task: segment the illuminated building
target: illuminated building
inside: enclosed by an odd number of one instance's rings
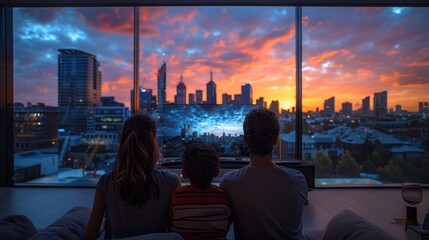
[[[150,112],[154,110],[156,106],[156,99],[154,95],[153,97],[153,93],[152,89],[148,89],[140,87],[139,90],[139,99],[140,105],[139,103],[140,111],[141,112]],[[134,109],[134,99],[133,94],[134,96],[134,91],[132,88],[130,96],[131,108],[132,109]]]
[[[14,105],[14,150],[17,152],[55,146],[57,144],[58,130],[58,119],[59,113],[57,107],[46,106],[42,103],[38,103],[37,105],[32,105],[29,103],[26,107],[22,104],[16,102]]]
[[[89,108],[95,107],[100,105],[101,91],[101,73],[99,69],[99,63],[97,60],[95,55],[79,50],[71,49],[59,49],[60,54],[58,56],[58,102],[59,110],[65,113],[62,123],[65,127],[73,133],[81,133],[86,132],[86,115]]]

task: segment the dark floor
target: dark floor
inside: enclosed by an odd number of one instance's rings
[[[303,217],[303,225],[305,230],[316,229],[323,229],[332,217],[336,214],[345,209],[350,209],[354,211],[371,222],[389,232],[398,239],[421,239],[413,232],[409,231],[405,232],[403,225],[397,224],[392,224],[394,217],[405,217],[406,213],[406,206],[401,195],[401,188],[332,188],[330,189],[315,189],[309,192],[309,204],[305,207]],[[95,188],[64,188],[17,187],[13,188],[0,188],[0,219],[10,214],[23,214],[29,217],[39,229],[44,228],[70,209],[72,206],[84,206],[91,207]],[[424,188],[424,200],[418,205],[418,219],[420,223],[423,221],[424,216],[429,209],[429,188]]]

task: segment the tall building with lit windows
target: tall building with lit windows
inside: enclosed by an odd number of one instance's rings
[[[145,113],[150,112],[155,110],[156,106],[156,98],[153,94],[153,93],[152,89],[144,88],[140,87],[139,90],[139,102],[140,112]],[[134,109],[134,90],[132,89],[131,88],[130,95],[131,109]]]
[[[374,102],[373,106],[374,108],[374,112],[376,116],[380,116],[384,115],[388,113],[387,104],[388,98],[387,91],[381,91],[383,92],[378,92],[374,93]]]
[[[370,114],[370,96],[368,96],[363,99],[362,100],[362,115],[366,115]]]
[[[241,104],[253,104],[253,93],[252,86],[250,82],[246,82],[246,84],[241,86]]]
[[[334,96],[330,98],[325,100],[324,103],[323,115],[326,116],[333,116],[335,113],[335,96]]]
[[[217,99],[216,90],[216,84],[213,80],[213,73],[211,70],[210,75],[210,80],[206,85],[206,103],[209,104],[217,104],[217,102],[216,97]]]
[[[196,90],[196,104],[202,104],[203,102],[203,90]]]
[[[60,112],[64,112],[64,116],[60,123],[62,127],[70,131],[74,134],[77,134],[86,132],[86,121],[88,112],[91,112],[91,108],[101,105],[101,73],[99,69],[99,63],[97,60],[95,55],[79,50],[73,49],[59,49],[60,54],[58,56],[58,106]]]
[[[183,77],[181,74],[180,79],[180,81],[176,88],[175,103],[176,104],[186,104],[186,86],[183,81]]]
[[[166,62],[163,62],[163,63],[159,69],[158,70],[157,78],[158,90],[158,112],[162,114],[163,112],[163,107],[166,102],[166,80],[167,76],[166,75],[167,71]]]

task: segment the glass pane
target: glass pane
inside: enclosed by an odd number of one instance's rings
[[[162,164],[169,168],[180,168],[182,154],[186,144],[193,141],[203,141],[211,144],[217,148],[221,157],[221,167],[227,168],[227,163],[248,163],[249,152],[243,144],[242,127],[244,117],[250,109],[261,107],[270,108],[277,112],[282,126],[289,126],[293,118],[295,106],[295,33],[294,8],[258,7],[153,7],[140,9],[140,43],[142,75],[140,85],[142,89],[140,108],[144,111],[151,109],[150,113],[159,119],[158,141],[163,152]],[[275,160],[285,160],[286,154],[279,143],[274,154]],[[156,96],[157,101],[155,106],[148,100]]]
[[[429,33],[428,8],[356,8],[336,7],[328,8],[306,7],[303,11],[303,113],[304,118],[303,141],[303,159],[316,164],[316,184],[379,184],[409,182],[428,182],[429,170],[429,138],[428,101],[429,91],[428,50]]]
[[[15,183],[45,184],[94,185],[99,176],[110,170],[115,157],[119,136],[123,121],[129,116],[130,92],[133,82],[133,8],[14,8],[14,128],[15,134],[14,143]]]

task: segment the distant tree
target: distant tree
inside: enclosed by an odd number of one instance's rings
[[[333,163],[332,161],[323,151],[319,150],[316,154],[315,158],[314,159],[315,167],[316,177],[329,177],[331,174],[333,170]]]
[[[380,178],[385,180],[397,182],[401,182],[403,178],[403,171],[400,167],[394,160],[390,160],[386,166],[379,171],[379,174]]]
[[[385,163],[383,159],[380,154],[376,151],[374,150],[371,155],[371,158],[370,158],[375,166],[378,168],[386,166],[385,165]]]
[[[372,174],[376,174],[377,172],[377,168],[376,166],[371,159],[368,159],[364,161],[363,166],[363,172]]]
[[[344,176],[356,177],[359,176],[360,172],[360,166],[351,155],[349,151],[346,151],[339,159],[336,168],[338,174]]]

